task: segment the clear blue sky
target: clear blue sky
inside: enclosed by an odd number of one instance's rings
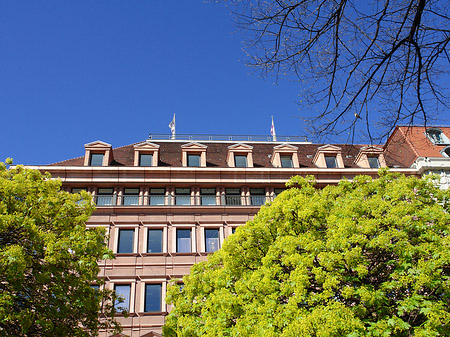
[[[222,4],[205,3],[201,0],[179,1],[149,0],[82,0],[72,1],[50,0],[41,1],[31,0],[12,1],[0,0],[0,109],[2,125],[0,136],[0,161],[12,156],[16,164],[45,164],[84,155],[84,143],[100,140],[110,143],[115,147],[145,140],[149,133],[169,133],[168,125],[176,112],[177,133],[248,134],[269,135],[272,114],[278,135],[305,135],[304,130],[298,117],[298,83],[285,81],[274,86],[273,79],[262,79],[244,64],[245,55],[242,50],[243,34],[235,31],[233,18]]]

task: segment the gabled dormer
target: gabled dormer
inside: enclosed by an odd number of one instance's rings
[[[274,167],[285,168],[299,168],[298,151],[298,147],[285,143],[279,145],[274,147],[271,158],[271,162]]]
[[[160,146],[156,144],[147,141],[134,145],[134,166],[150,167],[151,166],[158,166],[159,154],[159,150]]]
[[[317,167],[322,168],[344,168],[343,158],[341,152],[342,152],[341,148],[333,145],[328,144],[318,148],[314,157],[313,162]]]
[[[228,147],[227,161],[228,167],[253,167],[253,160],[252,153],[253,147],[247,144],[239,143],[240,144],[235,144]]]
[[[377,169],[381,167],[387,167],[383,152],[383,149],[375,146],[366,146],[361,148],[355,160],[355,164],[363,168],[372,168]]]
[[[113,158],[112,146],[110,144],[97,140],[99,141],[92,142],[85,145],[85,153],[84,166],[107,166],[112,162]]]
[[[206,167],[206,154],[207,146],[196,142],[190,142],[192,143],[185,144],[181,146],[182,154],[182,167]]]

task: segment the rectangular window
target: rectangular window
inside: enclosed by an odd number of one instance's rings
[[[139,203],[139,188],[125,188],[124,190],[123,201],[123,205],[138,205]]]
[[[160,284],[146,284],[145,287],[145,298],[144,311],[147,312],[161,312],[162,285]]]
[[[85,191],[88,189],[86,188],[72,188],[71,191],[71,193],[80,193],[81,191]]]
[[[284,168],[292,168],[293,166],[292,160],[292,156],[290,155],[281,155],[280,157],[281,163],[281,167]]]
[[[274,191],[274,197],[275,197],[277,196],[285,190],[284,188],[275,188]]]
[[[191,192],[189,188],[176,188],[175,191],[175,204],[178,205],[190,205],[190,198],[191,200],[190,194]]]
[[[104,154],[102,153],[92,153],[90,156],[90,166],[103,166],[103,162]]]
[[[371,168],[379,168],[380,166],[379,167],[379,162],[378,157],[369,157],[367,158],[368,160],[370,169]]]
[[[252,188],[251,187],[250,192],[251,205],[260,206],[265,204],[265,190],[261,188]]]
[[[163,230],[161,229],[150,229],[148,230],[147,249],[147,253],[161,253],[162,251]]]
[[[212,188],[203,188],[200,190],[201,204],[202,205],[216,205],[216,190]]]
[[[206,252],[214,252],[218,250],[219,248],[219,229],[205,229],[205,246]]]
[[[139,166],[145,167],[149,167],[152,166],[153,162],[153,154],[139,154]]]
[[[119,229],[118,245],[117,252],[118,253],[133,253],[134,247],[134,229]]]
[[[189,229],[177,229],[176,233],[177,237],[177,252],[180,253],[184,253],[191,252],[191,230]]]
[[[97,193],[96,200],[96,204],[99,206],[103,206],[114,205],[115,201],[112,188],[98,188]]]
[[[236,155],[234,156],[235,162],[235,167],[238,167],[243,168],[247,167],[247,155]]]
[[[121,311],[125,311],[129,312],[130,306],[131,285],[129,284],[124,285],[120,284],[116,284],[114,287],[117,296],[121,298],[123,302],[118,301],[120,300],[116,300],[115,305],[116,310]]]
[[[337,168],[337,166],[336,157],[334,156],[325,156],[326,166],[328,168]]]
[[[232,227],[232,233],[233,235],[236,231],[236,227]]]
[[[149,201],[149,205],[164,205],[165,195],[165,190],[162,188],[152,188],[151,190],[150,188]]]
[[[199,167],[200,165],[200,155],[198,154],[187,154],[187,166],[192,167]]]

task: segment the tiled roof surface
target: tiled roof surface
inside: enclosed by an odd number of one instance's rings
[[[181,156],[181,146],[189,142],[164,142],[152,141],[152,143],[160,145],[159,154],[159,162],[158,166],[182,167]],[[236,144],[232,142],[228,143],[216,142],[206,142],[198,142],[207,146],[206,155],[207,167],[216,167],[221,168],[228,167],[226,160],[229,146]],[[274,143],[252,143],[247,143],[253,147],[252,155],[253,157],[254,167],[258,167],[269,168],[273,167],[271,163],[271,156],[273,152],[273,148],[280,144]],[[113,148],[113,160],[110,166],[133,166],[134,158],[134,144]],[[311,144],[293,143],[298,149],[299,166],[307,168],[312,168],[316,167],[312,161],[317,149],[324,144]],[[354,168],[358,167],[354,162],[359,150],[366,145],[342,145],[335,145],[342,149],[342,155],[345,167]],[[84,166],[84,157],[79,157],[51,164],[59,166]]]

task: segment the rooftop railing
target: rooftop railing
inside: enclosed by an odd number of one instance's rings
[[[275,141],[272,136],[256,135],[219,135],[197,134],[176,134],[174,137],[170,134],[162,134],[156,133],[154,134],[150,133],[149,136],[149,140],[175,140],[204,141],[253,141],[270,142],[274,141],[279,142],[308,142],[307,137],[305,136],[285,136],[283,135],[277,136]]]

